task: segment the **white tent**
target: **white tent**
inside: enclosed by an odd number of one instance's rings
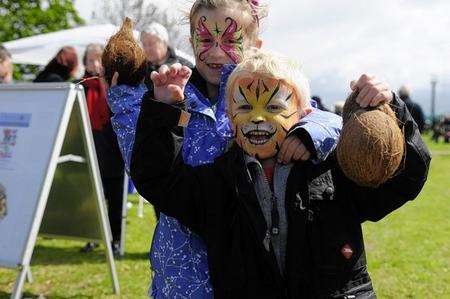
[[[96,43],[105,44],[112,35],[118,31],[118,27],[111,24],[103,24],[101,25],[93,25],[85,26],[44,34],[29,37],[3,43],[4,46],[11,52],[14,63],[19,64],[46,65],[56,54],[61,47],[67,45],[75,47],[80,58],[81,58],[87,45],[91,43]],[[192,62],[192,57],[180,51],[178,49],[176,53]],[[138,38],[140,32],[134,31],[135,38]]]

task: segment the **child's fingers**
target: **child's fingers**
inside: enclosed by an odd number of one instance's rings
[[[154,71],[152,71],[150,75],[150,79],[151,79],[155,86],[160,86],[161,84],[160,76],[158,72]]]
[[[310,152],[307,150],[306,150],[302,156],[300,158],[301,161],[307,161],[311,156]]]
[[[278,162],[281,163],[284,161],[285,154],[287,150],[288,146],[292,140],[290,138],[286,138],[283,142],[280,149],[278,153]]]
[[[165,84],[166,84],[168,78],[169,68],[167,65],[162,65],[159,69],[159,77],[162,85]]]
[[[363,107],[368,107],[372,102],[372,101],[379,92],[376,86],[371,86],[369,89],[369,91],[363,99],[361,99],[360,106]]]
[[[279,162],[285,163],[285,164],[290,162],[295,151],[300,144],[301,143],[299,139],[295,137],[291,136],[291,137],[286,138],[281,147],[278,160],[279,160]]]
[[[283,162],[286,164],[290,163],[294,161],[298,161],[307,151],[307,150],[303,143],[296,137],[291,137],[295,139],[290,145],[288,151],[287,151]]]
[[[185,79],[187,79],[191,76],[192,72],[192,70],[188,67],[186,66],[182,66],[181,70],[179,72],[181,76]]]
[[[367,83],[375,78],[376,77],[371,75],[365,74],[364,74],[360,76],[360,77],[356,82],[354,81],[351,82],[351,89],[354,90],[358,89],[361,91]]]
[[[178,86],[173,84],[169,84],[171,85],[168,85],[168,90],[170,91],[171,99],[175,101],[180,101],[184,100],[184,95],[182,89]]]
[[[363,89],[365,93],[361,95],[361,99],[359,99],[359,102],[360,106],[364,108],[370,106],[375,106],[379,103],[377,103],[373,101],[376,96],[380,93],[385,91],[389,89],[388,85],[384,83],[380,82],[382,83],[369,82]]]
[[[373,107],[374,107],[382,103],[389,103],[392,99],[392,93],[390,90],[386,90],[384,91],[379,93],[372,101],[370,105]]]
[[[174,63],[176,64],[171,65],[169,71],[169,75],[171,78],[175,78],[178,74],[182,67],[183,66],[179,63]]]
[[[360,91],[356,99],[355,98],[356,103],[357,103],[363,108],[366,106],[363,106],[362,100],[367,96],[370,91],[371,86],[370,86],[366,84],[366,85],[363,86],[361,90],[361,88],[359,89]]]

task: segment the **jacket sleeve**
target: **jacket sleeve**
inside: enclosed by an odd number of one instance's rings
[[[314,108],[313,111],[301,119],[300,122],[291,129],[289,134],[294,134],[301,140],[312,155],[313,159],[312,160],[313,163],[318,163],[325,160],[328,156],[335,148],[339,139],[342,127],[342,118],[334,113],[327,112]]]
[[[112,126],[117,136],[117,138],[120,150],[128,173],[130,166],[131,154],[134,142],[136,128],[138,117],[140,112],[142,99],[147,89],[144,84],[142,84],[136,87],[124,85],[117,85],[109,89],[107,98],[109,106],[112,112],[112,116],[111,120]]]
[[[405,140],[405,160],[395,176],[377,188],[359,188],[354,201],[361,223],[367,220],[374,221],[378,221],[407,202],[416,198],[420,192],[427,178],[431,158],[428,150],[421,137],[420,132],[417,126],[403,101],[395,95],[391,105],[394,110],[399,121],[404,124],[403,128]]]
[[[194,168],[184,164],[180,150],[183,138],[174,133],[172,128],[178,125],[182,109],[149,99],[144,98],[136,128],[135,139],[131,157],[130,170],[131,177],[139,193],[156,207],[160,209],[162,213],[175,218],[198,234],[204,237],[205,218],[208,202],[205,195],[206,189],[219,184],[220,179],[215,179],[214,164]]]

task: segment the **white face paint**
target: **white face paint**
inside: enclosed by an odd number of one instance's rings
[[[298,98],[293,88],[288,84],[282,81],[255,75],[247,74],[246,76],[237,79],[234,84],[232,98],[228,100],[228,106],[229,116],[234,130],[237,143],[243,148],[245,152],[259,159],[265,159],[270,158],[276,155],[287,133],[292,126],[297,123],[300,117],[299,104]]]

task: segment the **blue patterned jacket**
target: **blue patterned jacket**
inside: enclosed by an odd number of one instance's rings
[[[213,290],[210,283],[206,249],[204,244],[199,237],[183,226],[175,219],[161,214],[154,235],[150,255],[151,266],[154,273],[151,291],[151,296],[157,299],[164,298],[213,298]],[[222,70],[222,78],[219,89],[218,102],[213,106],[200,90],[199,84],[192,78],[185,89],[185,94],[188,110],[191,114],[190,122],[184,131],[184,136],[182,153],[184,161],[188,164],[194,166],[210,163],[225,151],[232,135],[225,109],[225,90],[226,82],[235,66],[227,65]],[[129,169],[136,125],[139,114],[142,97],[147,90],[146,86],[143,84],[136,87],[121,85],[113,87],[108,91],[108,101],[113,114],[112,121],[113,127],[116,133],[127,170]],[[334,148],[340,133],[341,125],[341,118],[331,113],[316,110],[302,119],[299,128],[305,129],[311,137],[315,147],[318,160],[324,160]]]

